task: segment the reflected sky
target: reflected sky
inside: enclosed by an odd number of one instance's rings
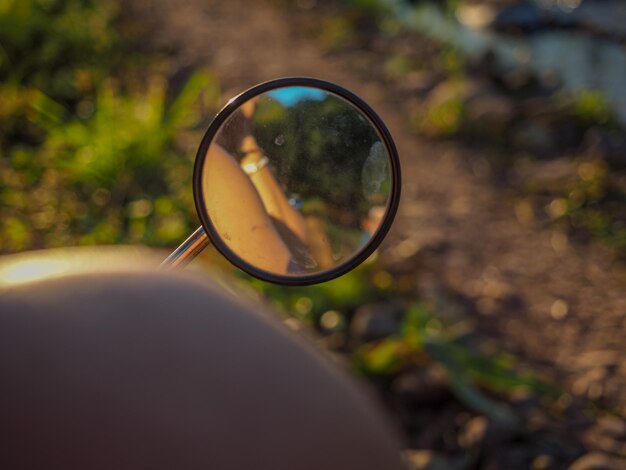
[[[314,88],[306,87],[286,87],[273,90],[267,93],[270,97],[278,101],[284,106],[291,107],[304,100],[318,100],[320,101],[325,99],[327,95],[326,91]]]

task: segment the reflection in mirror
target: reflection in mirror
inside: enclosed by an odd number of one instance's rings
[[[363,112],[350,102],[330,92],[311,87],[292,86],[275,89],[257,96],[246,102],[222,123],[208,149],[202,170],[202,195],[214,231],[228,248],[244,261],[257,268],[272,274],[294,276],[323,272],[346,262],[363,248],[379,228],[386,212],[391,191],[391,166],[388,151],[375,127]]]

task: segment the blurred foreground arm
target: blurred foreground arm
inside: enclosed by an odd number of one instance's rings
[[[314,349],[270,317],[228,295],[213,284],[184,273],[159,272],[135,267],[132,273],[122,268],[110,268],[108,272],[61,276],[0,289],[0,468],[126,469],[150,469],[395,470],[403,468],[393,436],[378,409],[349,378],[343,375]]]

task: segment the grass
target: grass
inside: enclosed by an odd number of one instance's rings
[[[0,4],[0,69],[2,101],[0,107],[0,195],[4,214],[0,223],[0,252],[13,252],[27,249],[81,244],[142,243],[153,245],[171,245],[182,239],[196,223],[190,187],[192,160],[197,140],[188,138],[198,124],[216,109],[220,94],[218,81],[207,71],[195,72],[176,96],[172,96],[168,82],[168,65],[161,58],[148,56],[136,57],[119,34],[116,26],[118,5],[112,1],[66,0],[62,1],[6,0]]]

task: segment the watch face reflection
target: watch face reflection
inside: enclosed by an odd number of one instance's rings
[[[213,231],[230,251],[252,266],[272,274],[294,276],[323,272],[346,262],[363,249],[379,228],[386,214],[391,191],[392,176],[389,152],[375,126],[359,108],[336,94],[312,87],[293,86],[274,89],[246,101],[224,121],[209,146],[202,170],[201,193]]]

